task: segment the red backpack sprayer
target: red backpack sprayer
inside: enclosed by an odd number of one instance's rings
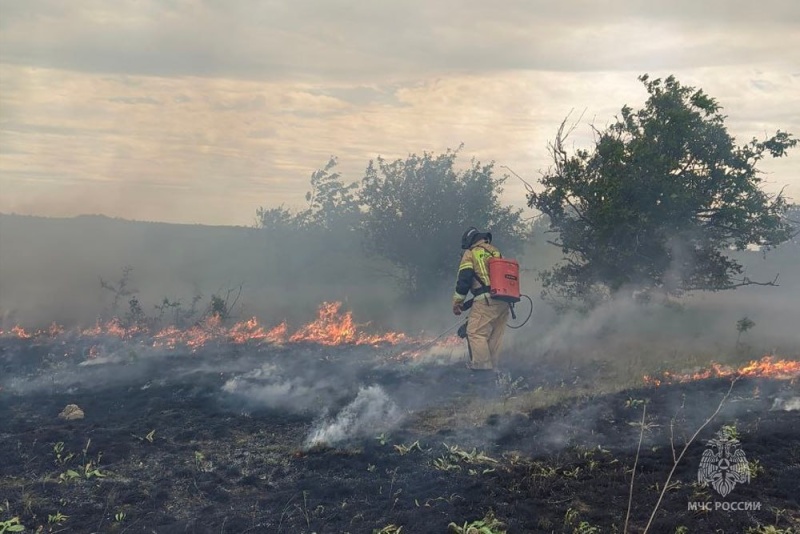
[[[520,294],[519,271],[519,265],[516,260],[505,258],[491,258],[487,260],[489,276],[488,290],[490,298],[509,303],[512,319],[517,320],[514,305],[525,297],[530,304],[530,309],[528,314],[521,324],[515,326],[508,323],[509,328],[515,329],[520,328],[526,324],[532,315],[533,309],[533,301],[529,296]],[[460,338],[466,338],[467,323],[466,322],[457,330]],[[470,309],[474,301],[474,297],[463,303],[462,310]],[[478,278],[482,286],[486,287]]]

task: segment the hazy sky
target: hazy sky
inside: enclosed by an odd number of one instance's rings
[[[624,104],[641,107],[647,95],[637,76],[644,73],[660,78],[674,73],[682,83],[702,88],[723,105],[729,130],[741,141],[773,134],[779,128],[800,136],[800,1],[796,0],[567,0],[555,3],[536,0],[371,0],[0,0],[0,212],[61,216],[94,213],[144,220],[251,225],[258,206],[302,206],[310,174],[335,154],[347,181],[359,181],[369,160],[379,155],[392,159],[426,151],[438,153],[463,142],[462,164],[473,158],[508,166],[532,182],[548,164],[547,144],[568,112],[585,117],[572,139],[580,147],[590,138],[589,123],[605,126]],[[788,195],[800,202],[800,148],[783,160],[764,164],[772,192],[785,185]],[[514,179],[506,185],[505,201],[523,206],[525,189]]]

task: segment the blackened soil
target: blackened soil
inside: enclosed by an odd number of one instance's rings
[[[730,388],[730,381],[714,380],[596,395],[584,392],[535,410],[490,410],[474,426],[438,424],[440,414],[475,408],[476,402],[502,406],[509,394],[491,375],[472,375],[460,365],[386,363],[382,352],[369,347],[332,349],[313,346],[205,349],[197,354],[146,354],[136,348],[115,351],[109,362],[86,366],[85,350],[0,339],[0,422],[0,522],[17,516],[29,531],[53,532],[208,533],[372,533],[390,525],[403,526],[402,533],[448,532],[448,524],[475,521],[491,510],[510,532],[623,532],[628,507],[632,467],[636,465],[628,532],[644,531],[670,473],[686,442],[714,411]],[[648,531],[663,534],[685,526],[688,532],[744,532],[757,526],[797,527],[800,517],[800,412],[775,409],[776,399],[800,396],[798,384],[786,381],[738,380],[718,415],[684,451]],[[736,432],[753,470],[750,482],[737,485],[726,498],[695,482],[705,444],[724,424]],[[308,439],[323,421],[333,421],[366,386],[378,386],[405,416],[393,426],[351,426],[351,435],[335,443],[310,445]],[[531,388],[570,387],[549,384],[547,369],[516,370]],[[68,404],[80,405],[86,418],[67,422],[56,416]],[[753,503],[759,510],[713,510],[719,503]],[[710,503],[712,511],[689,511],[694,502]],[[643,408],[646,404],[645,430],[639,447]]]

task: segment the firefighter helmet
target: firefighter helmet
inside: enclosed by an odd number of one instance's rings
[[[465,250],[470,248],[476,239],[479,233],[476,227],[471,227],[466,230],[462,236],[461,243],[461,248]]]
[[[490,243],[492,242],[492,234],[489,232],[484,233],[480,233],[475,227],[471,227],[466,230],[462,236],[461,244],[461,248],[465,250],[470,248],[477,240],[483,239]]]

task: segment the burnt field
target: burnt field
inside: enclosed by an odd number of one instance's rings
[[[0,475],[0,524],[16,517],[26,532],[233,533],[388,533],[467,532],[470,523],[486,527],[481,532],[621,532],[626,531],[671,532],[793,532],[800,523],[800,407],[797,362],[765,360],[757,371],[724,375],[721,371],[643,381],[637,387],[615,388],[609,370],[597,362],[583,365],[527,364],[500,373],[474,374],[463,367],[460,347],[449,342],[426,350],[413,341],[323,344],[308,341],[184,344],[154,347],[150,342],[62,334],[28,337],[0,336]],[[698,484],[698,471],[706,443],[722,430],[741,441],[751,479],[737,484],[724,498],[709,485]],[[79,406],[85,417],[68,421],[58,415],[70,403]],[[721,404],[719,412],[680,456],[685,445]],[[709,503],[691,511],[691,503]]]

